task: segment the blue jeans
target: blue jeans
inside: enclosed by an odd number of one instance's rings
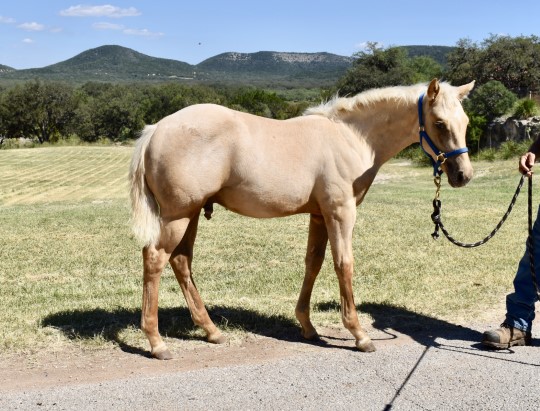
[[[513,282],[514,286],[514,292],[506,296],[506,302],[507,310],[505,323],[513,327],[521,330],[530,332],[535,315],[535,303],[538,299],[535,286],[532,279],[528,252],[527,247],[524,254],[519,264],[517,272]],[[534,244],[533,255],[537,281],[540,281],[539,272],[540,274],[540,208],[539,206],[538,214],[532,230]]]

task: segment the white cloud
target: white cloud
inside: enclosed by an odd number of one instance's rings
[[[17,26],[19,28],[28,31],[43,31],[45,28],[45,26],[41,24],[34,22],[30,22],[28,23],[24,23]]]
[[[123,30],[123,33],[129,35],[143,36],[148,37],[160,37],[164,35],[164,33],[158,32],[152,32],[146,29],[127,29]]]
[[[95,23],[91,26],[95,29],[102,30],[120,30],[124,29],[124,26],[119,24],[115,24],[106,22],[98,22],[100,23]]]
[[[71,17],[105,17],[116,18],[138,16],[142,14],[135,7],[121,8],[110,5],[93,6],[81,5],[76,5],[60,11],[60,16]]]
[[[29,38],[26,38],[21,41],[26,44],[30,44],[34,43],[34,40]]]
[[[15,19],[9,17],[5,17],[0,15],[0,23],[10,24],[15,23]]]

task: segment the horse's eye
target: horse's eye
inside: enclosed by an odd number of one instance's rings
[[[446,126],[444,122],[442,121],[437,121],[436,120],[435,125],[438,129],[442,131],[446,130]]]

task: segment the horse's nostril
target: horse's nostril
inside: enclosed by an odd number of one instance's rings
[[[472,173],[468,173],[463,171],[458,171],[456,174],[455,178],[455,182],[457,187],[465,186],[471,179],[472,175]]]

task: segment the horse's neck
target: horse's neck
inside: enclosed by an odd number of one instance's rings
[[[364,108],[350,117],[347,122],[351,125],[353,130],[358,134],[358,138],[362,139],[372,148],[374,155],[375,163],[380,166],[402,150],[413,143],[418,140],[418,121],[416,104],[412,103],[396,102],[380,102]]]

